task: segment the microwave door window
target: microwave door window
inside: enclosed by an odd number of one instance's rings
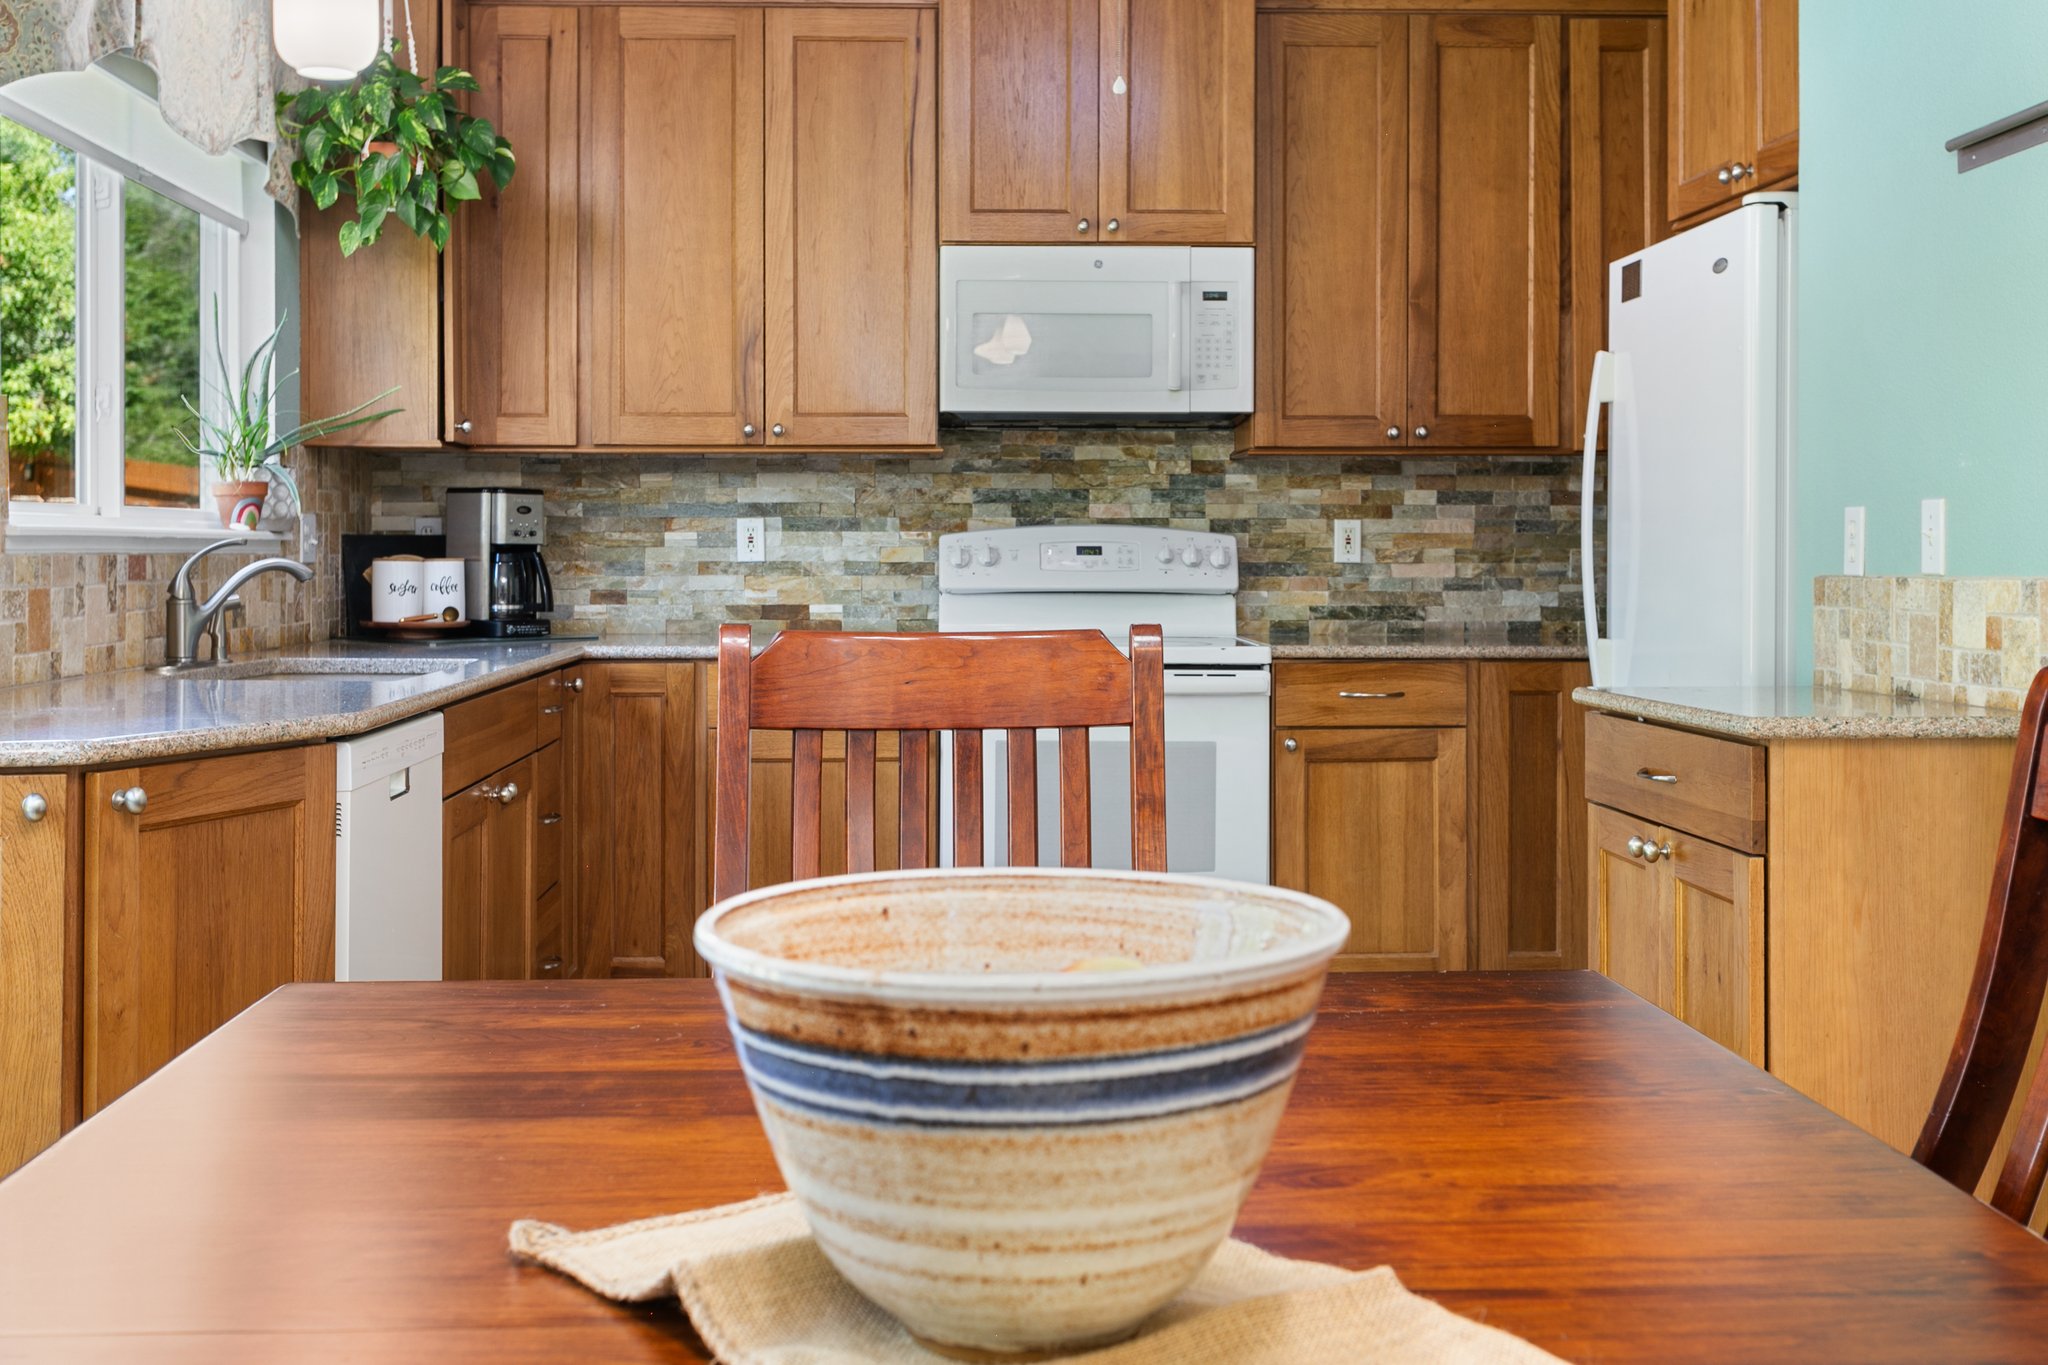
[[[1153,318],[1143,314],[1066,314],[1042,312],[984,312],[973,314],[969,330],[970,372],[977,382],[1003,387],[1064,387],[1086,380],[1149,381],[1154,373]]]

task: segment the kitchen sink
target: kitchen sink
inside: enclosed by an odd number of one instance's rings
[[[459,659],[419,659],[317,658],[283,657],[186,668],[164,667],[160,672],[194,681],[249,682],[389,682],[456,671],[467,661]]]

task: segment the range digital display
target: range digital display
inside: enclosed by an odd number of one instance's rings
[[[1105,551],[1101,545],[1075,545],[1074,552],[1078,557],[1101,557]]]

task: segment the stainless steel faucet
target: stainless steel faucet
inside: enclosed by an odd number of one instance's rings
[[[282,557],[269,557],[256,560],[235,571],[204,604],[198,601],[191,582],[192,571],[202,558],[219,549],[247,544],[246,538],[226,538],[205,546],[182,564],[170,584],[166,601],[166,671],[196,666],[199,640],[210,628],[214,630],[214,663],[225,662],[225,635],[218,627],[217,617],[228,607],[241,602],[235,590],[255,576],[268,571],[286,572],[302,583],[313,578],[313,570],[300,562]]]

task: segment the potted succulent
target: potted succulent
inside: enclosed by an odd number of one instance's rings
[[[454,103],[454,93],[479,91],[476,79],[463,69],[443,65],[429,80],[397,64],[404,42],[395,39],[355,84],[338,91],[315,86],[276,96],[279,129],[299,142],[299,154],[292,167],[293,178],[320,210],[328,209],[345,192],[352,195],[357,216],[342,222],[338,237],[344,257],[376,241],[390,216],[441,251],[451,235],[447,205],[481,198],[479,176],[487,176],[500,191],[510,183],[517,165],[510,145],[486,119],[465,113]]]
[[[376,421],[403,410],[397,406],[369,413],[364,410],[398,390],[395,386],[342,413],[274,431],[276,399],[275,351],[285,318],[253,352],[238,374],[228,361],[220,325],[218,298],[213,306],[220,393],[219,411],[211,417],[188,398],[183,401],[198,423],[198,439],[179,431],[188,448],[204,463],[210,460],[218,480],[211,488],[224,528],[255,529],[272,480],[283,483],[297,503],[297,483],[281,461],[290,446]]]

